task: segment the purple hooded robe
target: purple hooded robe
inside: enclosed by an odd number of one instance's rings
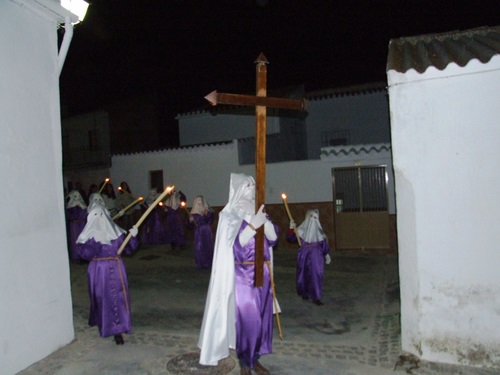
[[[229,356],[229,349],[235,349],[238,357],[245,367],[253,368],[260,356],[272,352],[273,320],[273,294],[270,276],[270,247],[277,242],[277,226],[268,221],[264,224],[265,239],[264,244],[264,269],[263,286],[254,287],[255,255],[255,231],[242,247],[242,239],[248,232],[248,220],[254,215],[242,206],[251,202],[252,212],[255,208],[255,201],[249,202],[255,195],[255,180],[249,175],[231,173],[229,201],[219,215],[219,220],[214,249],[214,258],[198,345],[201,350],[199,364],[216,366],[219,360]]]
[[[214,215],[213,211],[208,211],[205,215],[197,214],[192,214],[194,221],[192,222],[188,221],[188,227],[194,229],[195,264],[198,269],[209,269],[212,265],[214,247],[212,229],[211,225],[212,225],[214,219]]]
[[[95,207],[89,214],[88,224],[77,241],[78,254],[83,259],[90,261],[87,272],[88,278],[88,288],[90,304],[89,326],[98,326],[100,335],[105,337],[132,332],[130,302],[127,274],[122,258],[117,253],[125,239],[127,234],[112,221],[104,207]],[[92,225],[92,217],[95,211],[106,216],[112,231],[112,235],[105,234],[106,238],[87,229]],[[140,245],[137,237],[133,236],[122,251],[126,254],[130,254]],[[102,242],[97,241],[94,237],[103,238]]]

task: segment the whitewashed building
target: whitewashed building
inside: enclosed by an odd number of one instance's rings
[[[308,108],[305,114],[276,111],[269,111],[267,124],[266,208],[282,228],[282,243],[288,222],[281,198],[281,193],[286,193],[297,221],[302,221],[308,208],[319,208],[321,223],[329,236],[331,246],[338,250],[350,250],[396,252],[395,207],[390,144],[388,104],[385,84],[373,84],[307,94]],[[255,110],[238,107],[221,107],[214,110],[199,111],[178,115],[181,148],[113,156],[110,177],[117,184],[125,180],[136,195],[145,194],[153,187],[160,189],[167,185],[174,185],[188,197],[188,204],[198,194],[204,195],[210,204],[219,209],[227,203],[230,172],[254,174],[254,158]],[[365,143],[354,145],[352,141]]]
[[[500,205],[498,162],[500,158],[500,27],[486,28],[398,39],[390,41],[387,71],[391,114],[392,153],[395,176],[401,296],[402,349],[425,360],[485,367],[500,367],[500,272],[500,232],[498,228],[498,212]]]
[[[0,2],[0,108],[1,116],[0,158],[1,194],[3,201],[0,222],[1,259],[0,264],[0,348],[0,373],[5,374],[15,374],[72,341],[74,337],[73,318],[66,233],[62,170],[62,150],[59,87],[59,77],[73,32],[72,22],[79,20],[76,16],[60,6],[59,2],[50,0],[5,0]],[[58,46],[57,29],[61,24],[65,24],[65,34],[59,50]]]
[[[297,160],[320,159],[320,148],[343,145],[355,145],[381,143],[390,143],[389,111],[386,84],[381,82],[307,92],[300,88],[294,88],[277,92],[270,92],[268,96],[278,97],[303,98],[307,100],[306,112],[267,108],[268,156],[268,162],[288,160]],[[201,110],[178,114],[180,146],[195,145],[228,141],[235,139],[243,140],[255,137],[255,109],[250,107],[226,106],[220,105],[207,110]],[[276,148],[280,149],[280,155],[276,155]],[[253,149],[248,153],[253,156]]]

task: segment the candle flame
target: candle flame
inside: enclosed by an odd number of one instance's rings
[[[281,196],[283,200],[286,200],[287,198],[286,194],[283,193]]]
[[[141,201],[145,198],[142,197],[139,197],[138,200]]]
[[[163,202],[159,202],[158,206],[159,204],[159,206],[163,206]]]
[[[109,181],[111,179],[107,178],[104,181],[104,182],[98,192],[100,194]]]
[[[170,186],[172,187],[167,187],[165,191],[169,193],[176,187],[174,186]]]
[[[120,190],[121,192],[122,189],[119,185],[118,190]]]
[[[186,206],[186,203],[185,202],[181,202],[181,206],[184,207]]]

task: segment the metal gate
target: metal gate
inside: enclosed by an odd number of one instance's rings
[[[386,171],[386,166],[361,166],[359,167],[333,168],[332,172],[334,199],[336,205],[334,214],[335,244],[337,250],[358,249],[366,250],[373,249],[390,249],[388,204],[387,189],[388,177]]]

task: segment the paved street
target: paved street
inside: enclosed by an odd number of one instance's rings
[[[399,287],[396,257],[379,255],[334,254],[331,265],[325,267],[324,306],[317,306],[298,297],[295,291],[295,263],[297,247],[277,248],[274,254],[274,269],[277,297],[282,310],[281,321],[283,340],[279,338],[277,326],[274,331],[273,354],[262,358],[261,362],[274,374],[323,374],[346,375],[413,374],[460,374],[489,375],[498,373],[493,371],[420,362],[408,357],[401,359],[399,312]],[[133,333],[125,336],[125,345],[118,347],[111,338],[101,338],[96,327],[92,328],[87,325],[89,304],[87,292],[86,265],[71,265],[71,276],[74,311],[75,341],[23,371],[19,375],[150,374],[240,374],[234,352],[217,367],[199,366],[197,360],[199,351],[197,343],[211,271],[197,270],[194,265],[194,250],[190,247],[172,250],[169,246],[141,246],[133,256],[125,257],[129,280],[132,308]]]

